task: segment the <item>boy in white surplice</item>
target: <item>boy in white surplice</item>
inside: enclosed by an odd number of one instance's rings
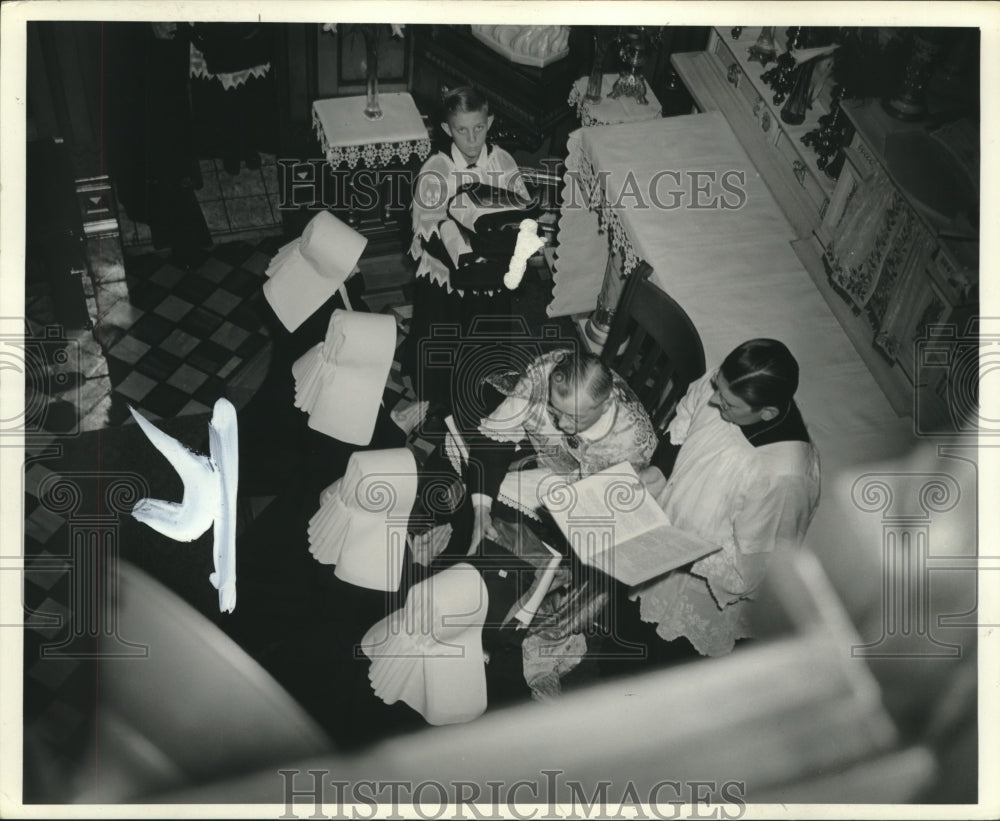
[[[457,326],[464,338],[476,316],[506,316],[510,314],[510,294],[502,285],[503,268],[494,283],[476,275],[476,257],[469,243],[466,230],[450,217],[447,208],[461,187],[482,184],[511,192],[527,202],[528,195],[513,157],[502,148],[487,144],[487,137],[494,120],[485,97],[470,86],[451,90],[444,98],[442,130],[452,139],[450,149],[433,154],[424,164],[414,186],[412,210],[413,238],[410,253],[418,262],[409,346],[409,369],[421,399],[450,405],[450,387],[447,369],[421,369],[420,343],[430,338],[434,327]]]

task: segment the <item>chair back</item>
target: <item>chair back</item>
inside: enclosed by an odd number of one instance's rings
[[[705,355],[698,331],[687,314],[677,302],[648,280],[653,270],[646,262],[641,262],[627,280],[612,322],[601,360],[626,380],[648,412],[657,434],[662,435],[674,415],[676,406],[690,384],[705,373]],[[624,352],[618,354],[624,343]]]

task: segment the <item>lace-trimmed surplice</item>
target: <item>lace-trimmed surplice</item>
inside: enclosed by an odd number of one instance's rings
[[[819,500],[819,456],[812,442],[783,441],[754,448],[737,425],[724,421],[717,408],[707,404],[713,393],[708,374],[689,388],[668,431],[673,443],[683,445],[670,477],[657,499],[674,525],[720,545],[720,549],[686,568],[673,571],[636,589],[643,620],[656,623],[658,635],[669,641],[684,635],[701,654],[718,657],[731,651],[737,639],[749,636],[746,608],[763,580],[771,553],[800,545]]]
[[[474,168],[459,168],[451,156],[443,152],[436,153],[424,163],[416,182],[412,206],[413,238],[410,250],[411,256],[419,261],[416,277],[427,276],[432,282],[443,286],[452,293],[448,268],[431,254],[424,253],[422,241],[440,233],[440,223],[449,218],[447,207],[460,185],[479,182],[510,190],[527,199],[528,195],[516,163],[508,152],[494,145],[488,152],[485,160]]]

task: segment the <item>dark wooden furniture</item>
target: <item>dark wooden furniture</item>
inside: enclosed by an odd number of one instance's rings
[[[26,155],[26,176],[32,183],[27,187],[26,252],[29,279],[37,272],[48,280],[57,319],[64,328],[72,330],[88,329],[92,326],[85,295],[85,281],[89,276],[86,239],[74,185],[74,173],[70,147],[61,140],[43,140],[28,143]]]
[[[628,279],[612,323],[601,358],[628,382],[648,412],[658,434],[662,435],[674,413],[676,405],[691,383],[705,373],[706,366],[703,346],[698,332],[690,318],[677,302],[648,280],[653,269],[643,261]],[[627,344],[621,356],[616,353],[627,340]]]
[[[569,56],[543,68],[518,65],[495,52],[472,35],[469,26],[407,26],[407,35],[414,38],[413,78],[411,92],[422,111],[436,117],[442,90],[466,84],[474,85],[486,95],[496,119],[491,133],[495,141],[507,147],[519,147],[534,151],[560,126],[570,121],[575,115],[566,100],[572,84],[578,75]]]

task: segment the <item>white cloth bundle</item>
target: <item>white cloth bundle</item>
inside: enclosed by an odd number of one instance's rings
[[[357,452],[350,457],[345,475],[322,492],[319,509],[309,522],[308,533],[311,554],[322,564],[336,565],[335,575],[348,583],[371,589],[390,591],[398,589],[405,550],[409,516],[416,496],[417,484],[417,468],[412,452],[405,448]]]
[[[295,406],[308,413],[310,428],[349,444],[368,445],[373,434],[378,410],[392,363],[396,342],[396,322],[392,315],[359,313],[337,309],[332,313],[325,339],[308,351],[293,364],[292,370],[295,381]]]
[[[326,211],[321,211],[311,220],[300,238],[283,246],[272,259],[265,273],[269,278],[263,287],[265,296],[278,318],[289,331],[294,331],[333,295],[348,277],[357,270],[356,265],[368,242],[366,238]]]
[[[410,589],[404,607],[381,620],[368,630],[361,642],[361,649],[372,661],[369,677],[375,694],[387,704],[403,701],[422,715],[429,724],[440,725],[467,722],[481,715],[487,707],[485,667],[481,636],[488,606],[487,589],[478,571],[467,563],[459,563],[432,576]]]
[[[508,270],[504,277],[504,284],[509,290],[517,289],[524,275],[528,259],[544,245],[544,241],[537,234],[537,222],[532,219],[525,219],[519,225],[520,229]]]

